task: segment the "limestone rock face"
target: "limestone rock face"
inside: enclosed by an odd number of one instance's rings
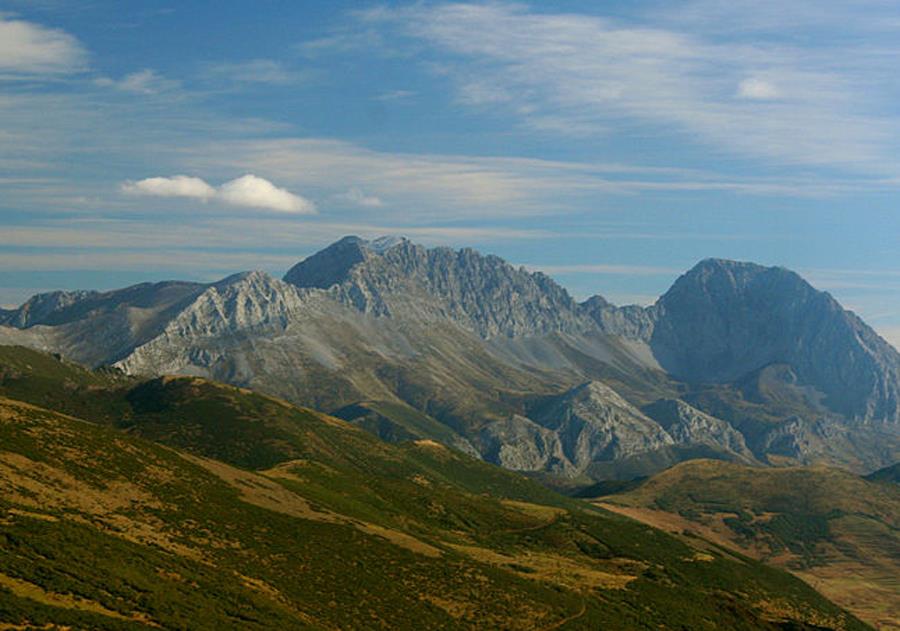
[[[350,236],[298,264],[286,274],[284,280],[299,287],[327,288],[336,299],[363,312],[379,316],[453,321],[485,338],[548,334],[552,332],[588,330],[596,327],[565,290],[545,275],[517,269],[496,256],[484,256],[470,249],[426,248],[401,238],[369,241]]]
[[[100,292],[88,291],[54,291],[33,296],[20,307],[14,310],[4,310],[0,317],[0,323],[18,328],[26,328],[39,324],[49,324],[58,319],[58,315],[74,305],[96,297]]]
[[[518,415],[514,415],[507,419],[495,421],[484,427],[479,434],[479,441],[482,446],[482,455],[489,461],[509,469],[521,471],[544,471],[559,475],[576,475],[577,469],[564,453],[558,433],[543,427],[528,418]]]
[[[258,330],[268,334],[285,328],[302,306],[301,293],[293,286],[278,280],[263,272],[253,271],[233,275],[208,286],[188,305],[169,321],[157,337],[133,349],[129,356],[118,362],[118,366],[127,372],[138,373],[151,373],[180,372],[185,366],[184,358],[189,357],[193,365],[210,366],[229,349],[233,338],[245,337]],[[198,343],[202,340],[207,343],[203,352],[197,352]],[[209,346],[222,348],[220,352],[211,351]]]
[[[645,414],[659,423],[678,445],[705,445],[736,455],[742,460],[753,461],[755,457],[747,446],[743,435],[724,421],[701,411],[683,401],[675,399],[661,399],[641,409]]]
[[[72,359],[91,365],[111,363],[127,355],[137,346],[160,334],[167,323],[203,291],[206,286],[198,283],[170,281],[157,283],[143,283],[122,289],[105,292],[90,291],[56,292],[36,295],[18,309],[10,312],[4,324],[19,331],[15,336],[8,333],[2,337],[11,337],[33,347],[59,352]]]
[[[652,335],[655,324],[655,313],[652,309],[648,309],[635,305],[630,305],[618,307],[610,303],[600,295],[596,295],[581,303],[582,310],[590,316],[599,326],[605,332],[631,339],[649,341]]]
[[[655,422],[626,401],[610,387],[600,382],[587,382],[560,395],[548,397],[529,411],[528,417],[517,416],[490,424],[482,430],[482,442],[488,442],[487,457],[509,468],[528,470],[544,470],[572,476],[585,472],[593,463],[610,462],[661,449],[674,443],[673,439]]]

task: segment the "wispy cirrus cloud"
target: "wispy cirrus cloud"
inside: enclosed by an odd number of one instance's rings
[[[144,95],[153,95],[176,90],[181,87],[181,82],[164,77],[154,70],[150,69],[144,69],[126,75],[117,80],[106,77],[95,78],[94,84],[103,87],[110,87],[125,92]]]
[[[305,79],[309,73],[293,70],[286,66],[283,62],[271,59],[253,59],[239,62],[225,62],[205,65],[203,69],[203,79],[212,79],[241,84],[264,84],[285,86],[297,83]]]
[[[900,169],[895,152],[898,124],[882,112],[891,99],[890,89],[878,89],[879,82],[890,85],[893,75],[886,63],[873,59],[858,45],[830,49],[826,39],[806,47],[783,40],[726,41],[706,34],[704,28],[687,29],[675,22],[621,22],[611,18],[537,10],[518,3],[420,5],[378,9],[361,14],[364,23],[381,25],[431,47],[442,59],[435,67],[455,84],[461,104],[508,113],[527,127],[557,133],[608,135],[624,125],[632,131],[639,125],[642,135],[678,138],[716,149],[719,153],[777,160],[781,163],[895,173]],[[900,47],[884,44],[895,56]]]
[[[213,187],[200,178],[182,175],[167,177],[154,177],[122,183],[121,190],[130,195],[172,198],[185,198],[205,201],[216,201],[232,206],[257,208],[295,214],[312,214],[316,212],[315,204],[308,199],[276,186],[272,182],[250,174],[228,181],[217,187]]]
[[[322,138],[284,138],[211,143],[183,150],[182,168],[197,172],[231,171],[252,168],[302,190],[319,190],[326,196],[336,196],[343,202],[354,201],[360,207],[377,207],[376,198],[389,216],[394,213],[431,221],[452,211],[455,218],[555,215],[569,212],[584,200],[651,193],[718,192],[740,195],[765,195],[815,198],[849,194],[861,190],[893,190],[897,184],[891,181],[823,179],[808,174],[799,177],[745,176],[725,176],[701,170],[613,163],[585,162],[512,157],[430,153],[416,154],[373,150],[355,143]]]
[[[377,196],[367,194],[358,188],[353,188],[345,192],[337,194],[335,198],[340,201],[364,208],[380,208],[384,206],[383,200]]]

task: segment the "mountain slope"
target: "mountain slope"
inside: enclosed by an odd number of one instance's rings
[[[495,422],[484,427],[479,438],[482,444],[487,444],[487,458],[509,468],[521,470],[545,470],[569,476],[585,473],[594,463],[616,461],[640,453],[656,450],[673,442],[666,432],[619,396],[614,390],[599,382],[589,382],[562,394],[544,398],[532,404],[526,412],[527,416],[515,416],[508,420]]]
[[[126,355],[136,346],[160,334],[166,323],[200,294],[204,288],[202,284],[172,281],[159,283],[144,283],[123,289],[107,292],[85,291],[39,294],[11,313],[0,324],[28,330],[39,338],[43,337],[55,348],[73,358],[88,364],[110,363]]]
[[[731,463],[701,460],[683,463],[657,475],[630,491],[604,498],[601,504],[676,532],[688,530],[796,573],[833,599],[880,628],[900,628],[900,496],[900,489],[893,485],[874,483],[841,470],[822,468],[751,468]]]
[[[748,447],[742,434],[724,421],[698,410],[684,401],[676,399],[661,399],[641,409],[645,414],[657,422],[672,438],[676,443],[684,445],[705,445],[722,453],[723,457],[748,462],[754,462],[754,456]]]
[[[50,390],[37,385],[72,380],[73,408],[97,411],[96,423],[3,396],[0,404],[0,623],[33,626],[62,625],[101,629],[151,628],[485,628],[658,628],[662,626],[705,629],[866,628],[799,581],[779,571],[701,545],[701,550],[653,529],[561,497],[532,482],[427,441],[389,445],[344,422],[244,390],[189,377],[137,383],[119,376],[93,373],[33,352],[4,349],[5,372],[21,396],[49,400]],[[125,423],[118,423],[126,401]]]

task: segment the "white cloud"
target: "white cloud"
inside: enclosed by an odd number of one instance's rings
[[[749,78],[740,82],[738,86],[738,96],[749,99],[756,100],[770,100],[778,98],[779,94],[777,87],[773,84],[764,80],[755,78]]]
[[[0,71],[19,73],[64,73],[81,69],[86,65],[87,54],[77,39],[61,30],[51,29],[30,22],[5,18],[0,14]]]
[[[239,83],[255,83],[275,85],[286,85],[294,83],[303,78],[304,74],[291,71],[280,62],[269,59],[256,59],[248,61],[231,63],[222,63],[208,66],[206,70],[207,76]]]
[[[379,208],[384,206],[384,202],[377,196],[366,194],[358,188],[354,188],[346,192],[336,196],[339,200],[348,202],[354,205],[366,208]]]
[[[93,82],[97,85],[104,87],[111,87],[124,92],[147,95],[158,94],[180,88],[180,82],[166,78],[151,69],[145,69],[140,71],[129,74],[118,80],[111,79],[107,77],[98,78]]]
[[[121,186],[123,191],[130,194],[163,197],[182,197],[206,200],[216,195],[216,190],[200,178],[181,175],[170,177],[153,177],[134,182],[127,182]]]
[[[259,208],[288,213],[305,214],[312,214],[316,212],[315,206],[311,201],[276,186],[269,181],[251,174],[248,174],[226,182],[216,189],[200,178],[182,175],[149,178],[137,181],[124,183],[121,188],[124,193],[135,195],[163,197],[175,197],[197,199],[205,201],[214,200],[233,206]]]
[[[381,34],[371,30],[363,31],[354,29],[349,31],[336,32],[326,36],[302,42],[296,45],[295,49],[301,54],[307,57],[317,57],[321,55],[349,53],[377,48],[384,52],[385,41]]]
[[[263,208],[285,212],[304,214],[310,214],[315,212],[315,207],[313,203],[282,188],[277,187],[267,180],[248,174],[225,183],[219,188],[217,197],[230,205]]]

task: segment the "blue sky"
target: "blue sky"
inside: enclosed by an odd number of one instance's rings
[[[233,271],[256,268],[282,274],[292,263],[348,233],[369,237],[395,232],[429,245],[470,246],[552,274],[579,298],[599,292],[616,302],[650,303],[682,272],[704,257],[725,257],[791,267],[853,309],[895,344],[900,343],[900,80],[900,5],[894,1],[732,0],[519,3],[177,2],[0,2],[0,304],[16,304],[33,292],[58,288],[107,288],[165,278],[215,279]]]

